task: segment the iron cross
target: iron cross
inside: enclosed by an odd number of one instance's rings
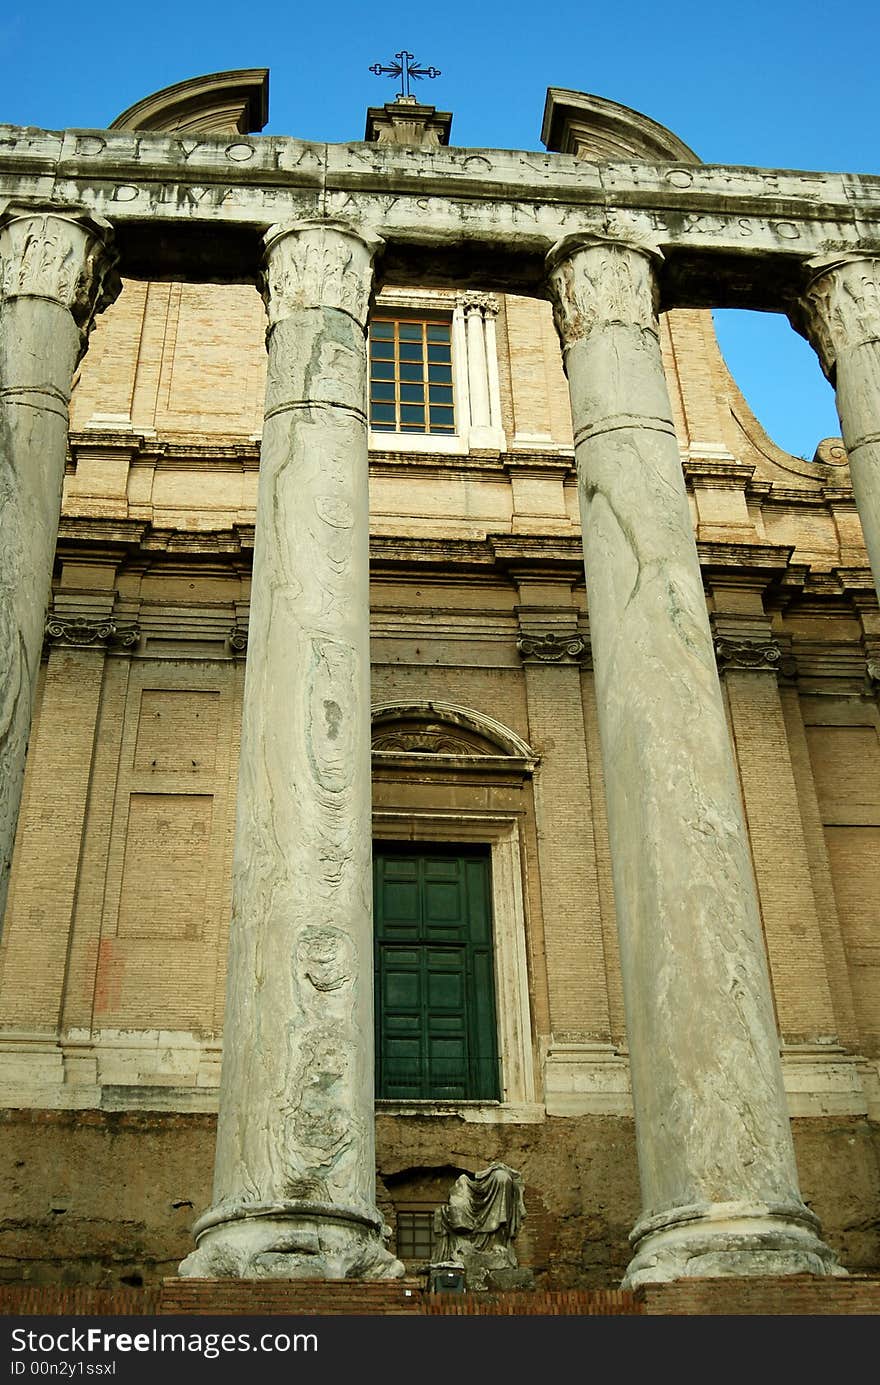
[[[401,78],[401,90],[399,95],[407,97],[411,96],[410,85],[411,79],[421,79],[425,77],[432,79],[441,76],[440,70],[433,67],[417,67],[414,55],[403,49],[394,55],[395,61],[386,65],[378,63],[371,66],[369,70],[377,76],[386,75],[396,78]]]

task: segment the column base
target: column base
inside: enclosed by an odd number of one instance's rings
[[[622,1281],[622,1287],[629,1290],[641,1284],[667,1282],[683,1278],[778,1276],[793,1274],[844,1276],[847,1272],[838,1265],[833,1251],[819,1238],[819,1221],[801,1204],[774,1206],[760,1203],[728,1202],[681,1207],[638,1221],[629,1238],[636,1252]]]
[[[371,1280],[400,1278],[406,1274],[404,1265],[383,1244],[382,1223],[352,1210],[317,1204],[276,1203],[243,1205],[209,1210],[193,1227],[198,1247],[178,1266],[181,1278],[279,1279],[338,1280],[351,1278]]]

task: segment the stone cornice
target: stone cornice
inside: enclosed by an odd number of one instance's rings
[[[160,438],[143,431],[86,427],[70,433],[70,469],[81,453],[118,451],[126,455],[132,468],[147,467],[179,471],[250,472],[259,470],[260,446],[259,439],[179,442]],[[445,453],[389,451],[373,445],[369,454],[370,470],[376,473],[471,474],[476,476],[505,475],[525,471],[572,478],[577,474],[573,452],[562,447],[548,452],[528,451]],[[855,505],[847,471],[835,479],[846,484],[825,485],[821,474],[801,489],[754,477],[754,465],[742,461],[683,458],[683,470],[689,487],[744,490],[748,498],[773,507],[827,509],[828,505]]]
[[[698,541],[697,545],[701,568],[708,571],[716,569],[736,569],[737,574],[744,578],[750,575],[762,575],[768,580],[777,579],[789,568],[794,548],[788,545],[737,543],[725,543]]]
[[[811,506],[816,507],[827,507],[829,496],[835,496],[841,488],[827,488],[822,485],[822,477],[817,477],[815,488],[798,488],[771,482],[764,504],[778,508]],[[852,495],[849,490],[845,494]]]
[[[130,467],[168,468],[177,471],[224,471],[228,472],[257,471],[259,467],[260,450],[257,442],[195,444],[167,442],[136,431],[94,429],[73,432],[69,440],[70,465],[74,467],[79,456],[97,453],[104,455],[116,452],[127,455]]]
[[[818,570],[804,569],[801,585],[805,597],[819,597],[825,599],[839,597],[851,597],[855,594],[866,594],[869,600],[875,592],[871,571],[867,564],[863,567],[855,568],[836,567],[826,570]]]
[[[717,460],[698,458],[686,458],[683,462],[684,477],[690,482],[699,481],[704,489],[741,489],[748,488],[754,476],[755,468],[753,464],[740,462],[732,457],[728,460]]]
[[[370,559],[375,566],[476,568],[564,575],[579,585],[583,582],[583,559],[580,535],[488,534],[485,539],[468,539],[371,535]],[[101,548],[111,555],[142,553],[182,559],[249,560],[254,540],[254,524],[238,523],[229,528],[202,531],[154,527],[149,522],[64,515],[59,528],[59,550],[72,554],[78,547]],[[803,586],[809,566],[790,562],[794,550],[787,545],[699,542],[697,546],[702,570],[717,578],[727,572],[739,581]],[[818,574],[819,584],[838,592],[847,589],[871,591],[868,567],[833,570],[841,575]]]
[[[140,547],[149,528],[145,522],[137,520],[110,519],[62,515],[59,525],[58,538],[59,546],[68,541],[78,541],[114,549],[136,549]]]
[[[142,551],[194,556],[203,555],[214,556],[223,554],[238,555],[244,551],[253,549],[254,537],[254,524],[239,524],[229,529],[210,531],[195,531],[152,528],[148,526],[141,544]]]

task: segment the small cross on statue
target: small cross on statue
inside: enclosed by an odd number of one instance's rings
[[[386,75],[396,78],[401,78],[401,90],[398,94],[398,98],[411,98],[410,83],[411,79],[419,80],[425,77],[432,79],[441,76],[440,70],[433,67],[417,67],[414,55],[403,49],[394,55],[395,61],[386,65],[378,63],[371,66],[369,70],[377,76]]]

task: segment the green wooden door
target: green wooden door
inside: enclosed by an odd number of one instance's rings
[[[374,903],[376,954],[376,1094],[389,1099],[499,1099],[488,848],[412,849],[406,846],[382,845],[374,849]]]

